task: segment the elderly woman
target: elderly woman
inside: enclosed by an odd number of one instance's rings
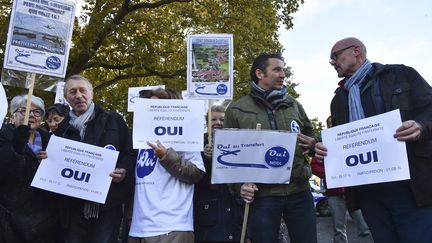
[[[57,221],[57,213],[56,202],[52,193],[29,186],[35,174],[41,160],[47,157],[45,150],[49,138],[49,134],[39,128],[44,112],[44,103],[41,98],[34,96],[31,99],[31,105],[28,125],[23,125],[26,109],[27,95],[21,95],[13,98],[10,105],[11,123],[4,126],[0,131],[0,237],[0,242],[6,242],[10,243],[21,242],[56,242],[55,235],[59,233],[55,228]]]

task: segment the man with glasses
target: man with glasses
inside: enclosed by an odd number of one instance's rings
[[[366,57],[366,46],[356,38],[350,37],[338,41],[331,50],[330,63],[335,69],[339,77],[344,79],[339,82],[339,86],[331,103],[332,124],[336,126],[387,112],[396,109],[400,109],[403,125],[395,131],[394,138],[400,141],[406,141],[411,179],[403,181],[372,184],[351,188],[356,198],[355,202],[361,209],[376,243],[385,242],[413,242],[422,243],[431,242],[432,236],[432,188],[430,184],[430,177],[432,173],[432,142],[432,88],[413,68],[402,65],[385,65],[377,63],[371,63]],[[325,160],[327,148],[321,143],[317,143],[315,147],[317,159],[321,161]]]

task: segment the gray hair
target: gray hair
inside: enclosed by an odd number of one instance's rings
[[[25,106],[28,98],[28,95],[26,94],[23,95],[19,95],[12,98],[10,105],[10,113],[12,114],[19,108],[24,104]],[[32,96],[31,99],[32,104],[36,105],[39,108],[45,113],[44,101],[39,97],[36,96]]]
[[[66,85],[69,80],[82,80],[86,82],[90,91],[93,92],[93,86],[92,84],[88,79],[81,75],[77,74],[73,75],[69,77],[65,80],[65,84],[63,89],[64,95],[65,97],[67,92],[66,88]]]

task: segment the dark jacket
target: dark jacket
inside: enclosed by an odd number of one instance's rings
[[[230,105],[225,112],[224,128],[232,128],[255,129],[258,122],[263,130],[280,130],[291,131],[291,122],[296,121],[299,126],[300,131],[307,136],[313,137],[318,140],[313,132],[313,128],[301,104],[292,97],[288,95],[285,99],[273,109],[264,99],[253,93],[250,93]],[[291,175],[290,184],[258,184],[259,189],[255,194],[256,197],[269,196],[284,196],[308,190],[310,190],[309,179],[312,175],[310,165],[302,153],[303,152],[300,146],[296,146]],[[236,186],[234,190],[239,191],[240,186]]]
[[[121,183],[111,183],[106,202],[102,206],[102,210],[107,209],[125,202],[129,199],[132,194],[134,186],[133,183],[133,179],[135,155],[132,146],[132,142],[129,130],[122,116],[117,113],[107,111],[95,104],[95,116],[88,122],[84,138],[81,142],[101,147],[104,147],[108,145],[113,145],[118,152],[119,150],[119,155],[115,168],[126,168],[126,177]],[[74,140],[80,140],[79,132],[67,122],[60,123],[59,130],[55,131],[55,135]]]
[[[30,186],[34,176],[39,166],[39,162],[32,150],[26,146],[22,152],[16,152],[11,144],[14,134],[15,127],[11,124],[7,124],[0,131],[0,225],[0,242],[34,242],[42,238],[49,239],[46,236],[57,232],[55,228],[58,220],[58,211],[56,198],[55,194]],[[49,139],[49,134],[43,130],[37,129],[42,139],[43,150],[45,150]]]
[[[394,110],[400,108],[402,121],[414,120],[422,126],[422,134],[418,142],[406,142],[411,179],[409,183],[416,200],[418,206],[432,206],[432,187],[430,187],[430,177],[432,174],[432,142],[431,138],[432,132],[432,88],[413,68],[402,65],[384,65],[377,63],[373,63],[374,71],[372,75],[368,75],[364,81],[365,85],[361,89],[362,104],[365,111],[366,117]],[[348,115],[348,93],[343,87],[343,80],[339,88],[335,91],[335,95],[331,103],[331,111],[333,126],[344,124],[349,122]]]
[[[206,171],[205,177],[195,185],[194,200],[194,234],[197,241],[239,242],[241,234],[244,206],[244,202],[240,197],[231,194],[226,184],[211,184],[211,175],[212,159],[206,157],[201,152]],[[205,145],[208,144],[207,135],[205,133]]]

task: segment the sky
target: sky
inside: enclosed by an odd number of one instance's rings
[[[287,66],[291,67],[294,74],[292,82],[299,83],[295,90],[301,95],[299,99],[310,119],[317,117],[324,125],[326,119],[330,114],[330,103],[339,80],[335,70],[329,63],[330,50],[337,41],[346,37],[355,37],[359,39],[367,46],[367,58],[372,62],[377,62],[385,64],[403,64],[415,68],[432,86],[432,0],[415,0],[411,1],[399,0],[305,0],[305,2],[293,16],[294,28],[289,30],[280,28],[280,40],[284,48],[283,54]]]

